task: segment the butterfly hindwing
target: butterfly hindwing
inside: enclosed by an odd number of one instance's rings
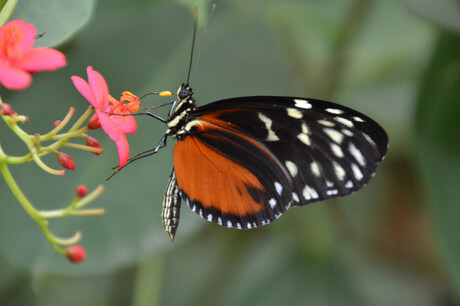
[[[279,217],[289,206],[292,202],[292,183],[289,175],[277,159],[264,145],[253,139],[232,129],[213,122],[197,120],[188,122],[189,135],[177,143],[174,149],[174,165],[177,177],[177,182],[182,196],[191,209],[205,219],[219,224],[225,227],[233,227],[243,229],[251,228],[267,224]]]

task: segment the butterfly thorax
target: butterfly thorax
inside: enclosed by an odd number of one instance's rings
[[[195,103],[193,96],[193,92],[192,88],[188,85],[182,84],[179,88],[177,92],[178,102],[172,107],[174,108],[170,116],[168,116],[167,124],[168,128],[167,134],[172,136],[177,137],[181,135],[185,132],[184,128],[189,119],[187,114],[192,110],[196,108]]]

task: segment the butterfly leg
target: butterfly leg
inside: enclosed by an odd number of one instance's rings
[[[174,240],[175,235],[179,222],[180,210],[181,198],[179,194],[179,190],[177,184],[175,172],[173,167],[171,172],[164,199],[162,207],[162,219],[163,223],[166,233],[170,236],[171,240]]]
[[[109,176],[109,177],[105,179],[106,181],[113,177],[114,175],[133,162],[139,159],[147,157],[157,153],[160,149],[166,146],[167,135],[164,135],[159,142],[155,148],[144,151],[133,156],[129,158],[126,164],[121,167],[116,167],[112,168],[117,170]]]
[[[160,149],[166,146],[167,135],[164,135],[159,142],[155,148],[147,150],[130,157],[127,163],[128,164],[137,160],[145,157],[150,156],[157,153]]]

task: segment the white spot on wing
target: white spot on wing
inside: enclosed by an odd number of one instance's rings
[[[252,227],[251,223],[248,222],[247,225],[247,229],[251,229]]]
[[[275,182],[274,185],[276,190],[279,195],[281,195],[283,190],[283,186],[278,182]]]
[[[220,225],[222,225],[222,221],[221,217],[218,217],[217,223]]]
[[[318,198],[318,194],[315,189],[312,188],[307,185],[306,185],[303,190],[303,195],[306,201],[307,200],[314,199]]]
[[[326,192],[328,196],[329,195],[334,195],[338,194],[338,190],[336,189],[332,189],[334,190],[329,190]]]
[[[264,123],[268,133],[266,140],[269,141],[276,141],[280,140],[279,138],[271,128],[273,121],[262,113],[258,113],[258,116],[260,120]]]
[[[208,221],[212,221],[213,217],[212,214],[208,214],[207,219]]]
[[[303,114],[298,110],[294,108],[288,108],[287,111],[288,116],[289,116],[296,119],[301,119],[303,116]]]
[[[335,117],[334,119],[338,122],[346,126],[351,128],[355,126],[354,125],[353,122],[348,119],[341,117]]]
[[[270,207],[273,209],[274,209],[277,203],[276,199],[272,198],[269,200]]]
[[[293,192],[292,194],[292,198],[293,196],[294,201],[299,202],[300,200],[297,194],[298,193]]]
[[[285,163],[288,170],[292,177],[295,177],[297,175],[298,171],[296,164],[291,161],[286,161]]]
[[[233,227],[233,225],[231,221],[229,220],[227,220],[227,227]]]
[[[330,146],[332,151],[337,157],[342,158],[344,155],[342,150],[341,147],[334,143],[331,143]]]
[[[354,135],[350,130],[346,129],[342,129],[342,133],[347,136],[352,137]]]
[[[344,137],[342,133],[341,133],[336,130],[328,128],[324,128],[323,131],[335,142],[339,144],[342,142]]]
[[[363,132],[362,133],[362,134],[367,141],[373,146],[375,147],[376,145],[375,143],[370,136]]]
[[[353,171],[353,173],[355,177],[357,180],[361,180],[364,177],[363,174],[360,169],[356,164],[352,164],[351,167]]]
[[[352,143],[350,143],[349,148],[350,153],[352,154],[355,159],[361,166],[365,166],[366,162],[366,161],[360,150]]]
[[[332,114],[343,114],[343,111],[339,109],[328,108],[324,110]]]
[[[312,107],[312,106],[307,100],[301,99],[294,99],[295,105],[296,107],[306,109],[311,109]]]
[[[343,180],[345,177],[346,173],[344,169],[336,162],[333,162],[334,171],[336,175],[339,180]]]
[[[324,120],[318,120],[317,122],[322,125],[330,127],[332,127],[336,125],[332,122]]]
[[[363,119],[357,116],[354,116],[353,119],[358,122],[365,122]]]
[[[307,134],[301,133],[297,135],[297,138],[302,142],[308,146],[312,145],[311,144],[310,138]]]
[[[241,223],[237,222],[236,226],[238,229],[242,229],[242,227]]]
[[[301,125],[302,133],[307,134],[311,133],[310,132],[308,127],[306,123],[304,122],[303,121]]]
[[[321,171],[317,162],[315,161],[314,160],[311,164],[311,170],[313,174],[317,177],[319,177],[321,175]]]
[[[347,183],[345,185],[346,188],[353,188],[353,186],[354,186],[352,181],[347,181]]]

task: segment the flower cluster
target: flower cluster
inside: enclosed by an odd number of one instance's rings
[[[81,262],[85,257],[85,251],[83,247],[77,244],[81,237],[80,232],[76,232],[74,236],[64,239],[53,235],[48,228],[49,220],[58,217],[81,215],[99,215],[104,214],[104,209],[83,209],[104,191],[102,186],[97,187],[94,191],[88,194],[87,186],[81,185],[76,188],[74,200],[66,208],[48,211],[40,211],[26,198],[9,170],[9,165],[25,163],[32,161],[46,172],[56,175],[64,175],[66,171],[52,168],[42,158],[50,153],[55,154],[60,165],[65,169],[74,170],[76,166],[70,155],[61,151],[63,147],[89,151],[97,155],[103,153],[100,143],[93,137],[85,134],[91,130],[101,128],[116,144],[119,156],[119,167],[125,165],[129,157],[129,146],[125,135],[135,133],[137,128],[135,119],[131,114],[137,112],[139,108],[139,98],[126,90],[118,101],[110,95],[106,81],[101,74],[89,66],[87,68],[88,82],[77,76],[70,77],[76,88],[91,105],[70,128],[65,131],[67,125],[75,113],[73,106],[64,118],[55,122],[51,131],[45,134],[28,134],[18,125],[28,120],[27,116],[16,114],[10,104],[4,103],[0,97],[0,116],[13,133],[24,142],[29,152],[23,156],[13,156],[5,153],[0,144],[0,172],[14,195],[25,210],[37,223],[50,243],[56,251],[64,255],[73,263]],[[34,26],[21,20],[13,20],[0,27],[0,84],[9,90],[24,90],[32,83],[32,74],[42,71],[49,71],[58,69],[66,65],[66,57],[60,52],[52,48],[33,47],[36,37],[36,31]],[[70,141],[82,138],[86,141],[84,145]]]
[[[89,102],[95,109],[97,113],[89,120],[100,124],[95,123],[96,126],[101,126],[105,133],[116,143],[119,155],[119,167],[122,167],[127,161],[129,157],[129,146],[125,134],[131,134],[135,132],[137,128],[137,124],[133,116],[118,116],[121,115],[128,115],[137,111],[139,107],[139,100],[136,96],[129,92],[124,92],[119,102],[109,94],[107,83],[100,73],[94,70],[90,65],[87,69],[88,82],[77,76],[71,78],[76,88]]]

